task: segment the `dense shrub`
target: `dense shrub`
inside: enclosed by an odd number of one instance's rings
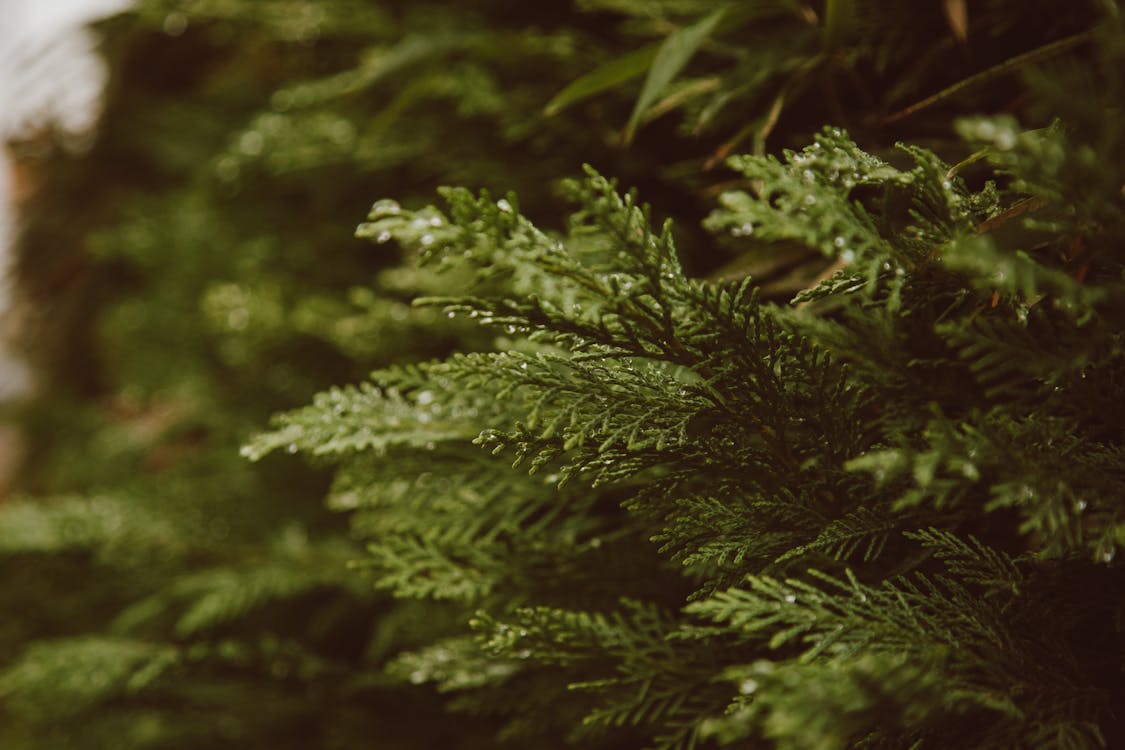
[[[22,234],[22,284],[40,303],[31,342],[44,371],[43,395],[22,414],[31,449],[20,498],[0,506],[5,611],[18,612],[0,631],[4,747],[630,747],[1111,747],[1120,743],[1122,642],[1122,371],[1123,37],[1116,3],[916,4],[590,0],[567,4],[160,1],[103,25],[115,77],[100,137],[84,158],[51,162]]]

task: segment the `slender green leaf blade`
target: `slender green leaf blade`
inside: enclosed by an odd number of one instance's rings
[[[825,26],[827,47],[830,51],[840,48],[854,26],[855,16],[855,0],[828,0],[825,10]]]
[[[544,109],[544,115],[552,116],[575,103],[612,88],[641,75],[650,67],[660,48],[659,44],[653,43],[626,55],[610,61],[575,80],[554,96]]]
[[[711,34],[725,13],[726,8],[720,8],[695,24],[676,31],[662,43],[654,58],[626,129],[626,140],[630,140],[645,113],[660,96],[694,55],[701,45]]]

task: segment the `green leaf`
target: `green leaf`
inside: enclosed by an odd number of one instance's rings
[[[652,64],[660,49],[660,44],[653,43],[626,55],[607,62],[593,71],[575,80],[554,96],[544,109],[544,115],[552,116],[575,103],[612,88],[643,74]]]
[[[841,47],[854,26],[855,16],[855,5],[854,0],[828,0],[825,10],[825,24],[826,40],[829,50],[834,50]]]
[[[670,35],[661,45],[655,56],[627,126],[625,135],[626,141],[631,140],[636,129],[648,109],[659,97],[689,61],[701,45],[711,34],[725,13],[726,8],[720,8],[695,24],[679,30]]]

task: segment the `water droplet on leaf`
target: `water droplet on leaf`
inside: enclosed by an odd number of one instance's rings
[[[256,156],[262,153],[264,145],[264,137],[260,132],[254,131],[249,131],[242,134],[239,140],[239,149],[245,154],[249,156]]]
[[[167,35],[175,37],[182,35],[187,28],[189,23],[187,16],[182,13],[176,12],[166,16],[163,22],[162,29]]]
[[[381,199],[374,203],[369,213],[369,217],[373,219],[383,216],[394,215],[401,213],[401,207],[398,202],[390,199]]]

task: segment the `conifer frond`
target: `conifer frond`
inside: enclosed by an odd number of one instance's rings
[[[625,601],[619,610],[609,615],[537,607],[517,610],[513,617],[499,622],[479,616],[474,625],[481,631],[484,648],[497,654],[515,654],[526,663],[566,667],[574,677],[568,689],[597,699],[595,706],[584,718],[575,739],[621,726],[649,726],[657,737],[654,747],[671,749],[693,748],[698,737],[700,715],[721,707],[721,693],[709,686],[710,668],[704,651],[689,640],[671,640],[665,634],[674,621],[651,605]],[[617,677],[580,680],[584,669],[607,654],[616,662]],[[678,660],[679,666],[671,672],[667,665]]]
[[[878,558],[891,535],[899,529],[904,519],[898,516],[880,513],[872,509],[861,507],[829,523],[812,542],[791,549],[777,559],[779,563],[807,555],[811,552],[822,552],[838,560],[847,560],[862,551],[861,560],[866,563]]]
[[[1048,317],[1040,312],[1048,307],[1084,325],[1096,320],[1099,311],[1118,298],[1123,289],[1120,282],[1111,281],[1101,284],[1085,284],[1064,271],[1038,261],[1025,251],[999,250],[987,235],[965,238],[947,245],[943,252],[942,260],[950,269],[970,273],[977,290],[988,293],[994,291],[1005,294],[1015,308],[1007,326],[1013,337],[1023,328]]]
[[[444,413],[446,402],[437,400],[433,389],[399,390],[424,381],[418,372],[413,370],[385,372],[384,387],[369,383],[332,389],[318,395],[311,406],[275,418],[276,430],[260,435],[243,448],[243,456],[257,460],[280,448],[292,453],[305,449],[316,455],[349,453],[366,450],[382,453],[395,446],[425,447],[435,442],[471,440],[477,434],[467,416],[452,417]]]
[[[181,638],[199,637],[274,603],[293,599],[314,590],[332,588],[354,591],[356,595],[363,596],[366,587],[349,574],[348,564],[359,551],[347,544],[312,544],[293,528],[276,539],[271,558],[235,564],[228,564],[183,575],[151,596],[141,599],[120,613],[114,623],[115,632],[135,632],[156,620],[171,617],[176,635]]]
[[[519,662],[495,658],[495,655],[481,649],[477,639],[468,636],[446,639],[420,650],[399,655],[388,667],[389,674],[405,679],[414,684],[433,682],[440,691],[457,691],[473,689],[504,683],[519,671]]]
[[[1125,469],[1125,460],[1120,451],[1091,442],[1080,443],[1072,436],[1073,424],[1067,419],[1010,419],[995,411],[955,430],[943,419],[933,420],[922,435],[924,448],[891,448],[867,453],[848,462],[848,469],[870,473],[877,484],[895,494],[895,508],[902,509],[930,506],[938,510],[982,506],[986,510],[1015,509],[1022,520],[1019,530],[1026,534],[1036,534],[1042,551],[1053,555],[1082,550],[1095,559],[1112,556],[1108,534],[1119,512],[1112,494]]]
[[[849,199],[849,192],[858,185],[880,186],[912,183],[910,176],[859,150],[846,134],[838,129],[829,129],[818,135],[814,143],[798,153],[786,151],[784,163],[773,157],[733,157],[729,164],[744,176],[762,186],[752,195],[745,192],[728,192],[719,197],[723,208],[710,216],[706,225],[713,231],[738,231],[742,236],[753,234],[765,241],[795,240],[832,258],[841,257],[850,262],[858,258],[886,257],[890,251],[885,239],[880,235],[872,217],[862,205]]]
[[[182,659],[179,650],[169,645],[129,639],[97,636],[84,636],[67,639],[45,640],[30,647],[0,673],[0,699],[8,707],[22,713],[30,713],[42,720],[57,720],[81,713],[111,699],[144,691]]]
[[[101,496],[9,501],[0,506],[0,556],[27,553],[53,553],[71,550],[92,550],[108,561],[139,560],[160,550],[167,552],[183,546],[183,528],[164,515],[145,512],[133,498]]]
[[[916,540],[924,546],[933,550],[937,558],[941,560],[951,574],[968,583],[983,586],[987,590],[1009,590],[1013,593],[1018,593],[1018,587],[1024,576],[1010,557],[982,543],[974,537],[962,538],[948,531],[931,528],[902,534],[909,539]]]
[[[840,264],[839,274],[800,296],[818,305],[792,310],[762,302],[750,279],[722,286],[686,278],[669,227],[653,230],[647,210],[595,172],[565,188],[578,207],[561,235],[543,232],[522,215],[515,198],[446,190],[447,211],[377,203],[360,236],[397,240],[431,268],[476,276],[474,290],[420,301],[498,331],[508,352],[455,355],[414,368],[376,372],[355,420],[336,418],[331,397],[283,418],[266,447],[279,447],[301,428],[298,445],[348,459],[334,496],[337,507],[355,511],[354,528],[368,540],[376,581],[401,595],[481,605],[482,648],[497,660],[493,677],[470,685],[441,649],[403,657],[396,673],[465,688],[462,705],[484,710],[555,669],[588,700],[578,740],[634,725],[674,747],[692,745],[705,730],[718,737],[790,737],[831,747],[889,747],[945,736],[951,717],[971,716],[982,748],[1026,744],[1045,725],[1085,743],[1103,708],[1065,709],[1087,686],[1054,686],[1039,668],[1071,675],[1080,656],[1064,648],[1050,655],[1054,636],[1024,627],[1037,582],[999,548],[953,533],[968,517],[1014,508],[1035,560],[1081,551],[1104,562],[1121,522],[1112,492],[1122,471],[1115,447],[1066,435],[1076,423],[1049,396],[1118,361],[1108,293],[1071,276],[1049,256],[1012,250],[1012,193],[989,183],[975,191],[931,151],[903,146],[914,166],[901,170],[860,150],[842,131],[828,130],[799,155],[734,160],[754,190],[727,194],[708,227],[813,247]],[[566,580],[586,582],[612,506],[631,514],[614,522],[623,541],[648,536],[690,586],[677,603],[714,624],[688,625],[650,603],[592,609],[525,605],[524,592],[542,589],[541,560],[563,560]],[[775,675],[741,679],[769,685],[767,699],[730,697],[711,660],[716,648],[745,653],[746,665],[767,657]],[[456,427],[437,437],[418,428],[420,393],[443,405]],[[857,568],[779,580],[799,560]],[[1009,287],[989,275],[1008,262],[1025,264],[1021,280]],[[1010,409],[1048,397],[1046,409],[1030,419],[1013,419]],[[1008,260],[987,264],[965,253],[983,243]],[[470,439],[491,454],[512,453],[513,465],[469,452]],[[1026,720],[1042,702],[1056,707],[1034,728]],[[461,641],[457,658],[478,665],[482,658]],[[797,685],[818,686],[805,713]],[[397,418],[427,441],[389,431]],[[863,687],[883,671],[893,691]],[[613,661],[614,673],[592,668],[598,657]],[[529,731],[527,713],[508,730]],[[728,719],[702,723],[729,705]]]
[[[948,36],[939,3],[658,0],[585,0],[575,5],[362,2],[358,0],[141,0],[149,32],[120,26],[145,68],[112,94],[116,121],[92,147],[100,191],[69,185],[70,168],[47,171],[74,193],[25,253],[50,309],[73,304],[77,321],[59,336],[60,387],[45,383],[42,423],[31,424],[28,485],[60,499],[0,505],[4,608],[22,614],[0,629],[0,653],[25,655],[0,676],[0,746],[26,750],[307,745],[412,747],[695,748],[712,744],[830,750],[1088,748],[1121,745],[1121,632],[1125,394],[1120,111],[1125,38],[1110,6],[983,3]],[[1097,26],[1081,56],[1063,55],[968,102],[978,114],[953,126],[933,107],[898,134],[879,124],[887,113],[1009,56]],[[92,277],[88,295],[59,294],[55,254],[88,241],[76,275]],[[726,250],[745,251],[767,277],[700,281]],[[366,194],[384,194],[355,233],[379,246],[356,253],[342,232]],[[592,170],[559,186],[558,177],[586,161],[641,187],[655,209]],[[277,408],[290,408],[243,450],[255,465],[240,463],[233,443]],[[713,168],[750,141],[754,155],[733,157],[730,184]],[[432,717],[438,704],[470,715],[455,725]],[[317,515],[332,464],[328,504],[348,521]],[[547,224],[561,197],[574,205],[567,220]],[[98,682],[86,692],[56,658]],[[721,191],[718,206],[700,232],[698,217]],[[767,157],[770,143],[810,145]],[[267,453],[305,453],[313,467]]]
[[[912,740],[922,733],[922,722],[956,721],[964,715],[968,697],[949,693],[950,676],[939,658],[921,662],[912,656],[876,652],[859,654],[827,664],[778,664],[763,660],[750,665],[728,668],[722,677],[736,684],[739,694],[723,716],[708,719],[703,728],[705,736],[715,738],[725,745],[763,735],[773,741],[776,747],[784,750],[898,747],[918,747]],[[926,711],[916,713],[924,705]]]
[[[729,590],[688,606],[688,611],[731,626],[753,640],[763,642],[784,657],[728,671],[728,676],[739,681],[744,696],[763,691],[763,701],[736,699],[731,717],[709,725],[713,733],[735,738],[754,725],[768,734],[770,722],[822,715],[840,718],[808,725],[830,747],[842,746],[858,732],[870,741],[890,741],[899,727],[940,737],[945,730],[928,722],[940,722],[944,716],[983,712],[989,718],[977,737],[978,746],[998,748],[1030,742],[1046,723],[1055,725],[1060,733],[1084,738],[1078,747],[1101,747],[1100,735],[1091,731],[1090,714],[1068,715],[1064,711],[1035,723],[1024,720],[1048,693],[1061,707],[1072,688],[1042,681],[1043,634],[1025,629],[1019,620],[1003,613],[1016,604],[1021,576],[1010,559],[971,540],[966,542],[946,532],[928,530],[911,536],[938,551],[947,572],[930,577],[919,575],[873,586],[861,583],[849,570],[846,581],[809,570],[808,578],[787,580],[750,576],[747,588]],[[809,684],[833,685],[866,660],[868,669],[887,659],[906,667],[903,695],[929,683],[936,671],[946,688],[938,692],[926,687],[898,710],[912,711],[926,705],[921,715],[890,722],[875,706],[894,706],[896,699],[878,693],[864,697],[866,690],[848,694],[855,713],[839,714],[840,693],[807,689]],[[813,705],[788,703],[786,686],[798,687]],[[1055,668],[1069,669],[1070,654],[1054,654]]]

